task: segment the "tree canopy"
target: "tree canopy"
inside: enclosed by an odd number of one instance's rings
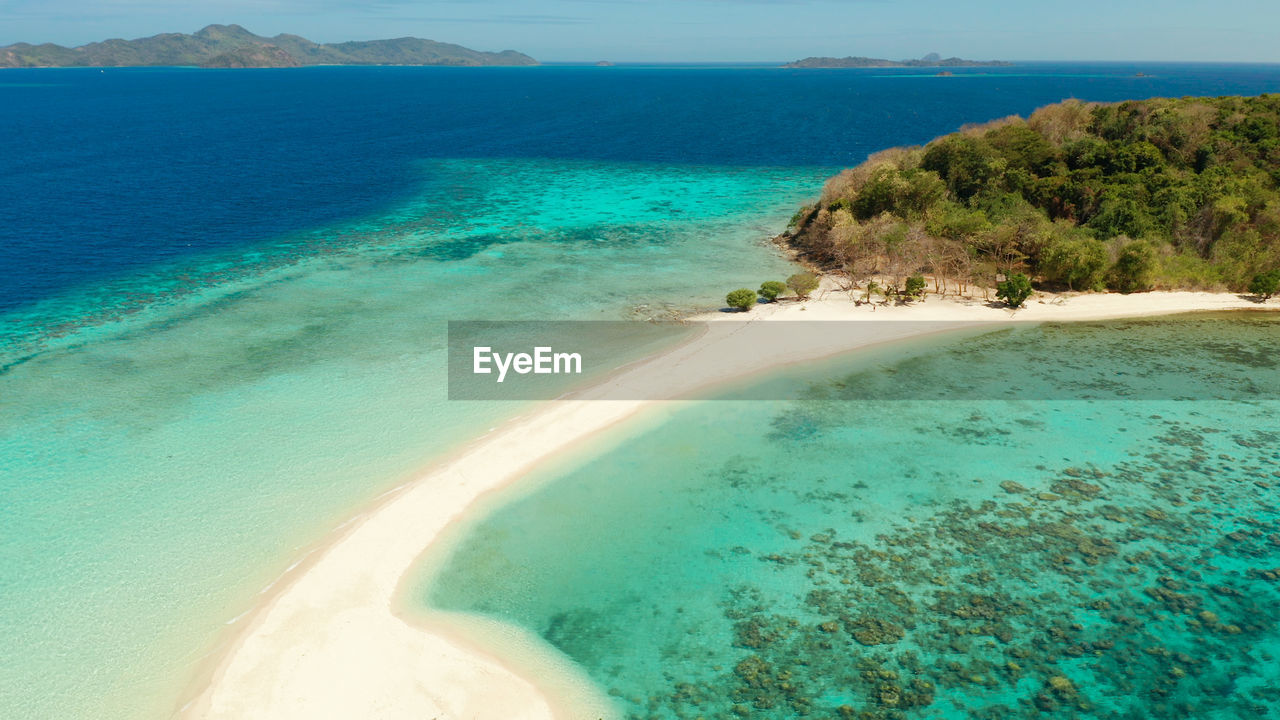
[[[726,297],[726,302],[729,307],[745,312],[750,310],[757,303],[757,293],[747,288],[741,288],[728,293]]]
[[[791,275],[787,280],[786,284],[796,295],[799,299],[807,299],[811,293],[819,287],[820,283],[819,279],[816,275],[806,272],[802,272]]]
[[[1255,97],[1159,99],[1108,104],[1069,101],[1039,109],[1027,119],[1012,117],[964,129],[920,147],[890,149],[827,181],[820,203],[798,214],[790,242],[812,262],[863,277],[890,277],[893,284],[923,271],[962,287],[974,282],[993,285],[997,276],[1020,271],[1046,285],[1079,290],[1108,288],[1126,293],[1162,287],[1245,290],[1255,276],[1280,268],[1280,94]]]

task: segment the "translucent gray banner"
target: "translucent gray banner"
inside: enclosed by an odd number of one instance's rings
[[[775,321],[739,316],[699,323],[528,321],[450,322],[448,332],[448,387],[450,400],[663,400],[668,399],[787,400],[818,395],[830,401],[949,400],[1218,400],[1249,401],[1280,398],[1280,323],[1270,314],[1239,313],[1178,316],[1174,318],[1062,323],[915,321],[896,320],[838,321]]]

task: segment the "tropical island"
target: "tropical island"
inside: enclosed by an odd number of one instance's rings
[[[781,241],[816,269],[846,278],[849,284],[892,297],[923,292],[923,276],[930,275],[936,292],[962,294],[971,286],[989,288],[1015,280],[1028,295],[1032,284],[1045,289],[1132,292],[1155,290],[1247,291],[1265,300],[1276,292],[1280,272],[1280,95],[1253,97],[1158,99],[1107,104],[1068,101],[1039,109],[1026,118],[1010,117],[965,128],[924,145],[883,151],[826,182],[819,202],[798,212]]]
[[[270,38],[259,36],[238,25],[215,25],[205,27],[194,34],[168,33],[133,40],[113,39],[70,48],[48,43],[37,45],[21,43],[0,47],[0,68],[178,66],[192,66],[210,68],[280,68],[323,65],[499,66],[529,66],[539,64],[533,58],[515,51],[483,52],[452,44],[411,37],[393,39],[321,44],[293,34],[280,34]]]
[[[930,53],[919,59],[909,59],[898,61],[885,59],[855,56],[841,58],[829,57],[812,57],[788,63],[781,67],[792,69],[821,68],[927,68],[952,67],[1007,67],[1013,64],[1005,61],[984,61],[970,60],[956,57],[944,58],[937,53]]]
[[[996,243],[1010,234],[1021,243],[1030,231],[1061,230],[1067,239],[1129,246],[1094,223],[1101,211],[1088,204],[1048,204],[1041,196],[1094,197],[1101,208],[1116,191],[1138,194],[1148,216],[1161,217],[1146,188],[1218,186],[1264,209],[1275,191],[1275,177],[1266,172],[1276,144],[1246,139],[1250,134],[1276,135],[1273,98],[1090,105],[1070,103],[948,136],[923,147],[886,152],[830,181],[820,203],[799,213],[788,238],[826,278],[804,273],[731,293],[748,316],[714,311],[694,319],[706,324],[691,341],[638,361],[614,377],[514,418],[379,501],[301,563],[295,563],[245,619],[181,702],[182,717],[304,719],[318,717],[612,717],[613,698],[531,633],[505,645],[459,644],[468,628],[481,639],[487,629],[446,613],[413,608],[402,589],[427,552],[448,553],[450,527],[481,510],[478,500],[520,481],[531,468],[649,410],[663,398],[679,398],[775,369],[950,328],[1028,321],[1062,322],[1255,307],[1253,299],[1218,293],[1087,294],[1062,303],[1035,303],[1016,314],[985,303],[938,299],[884,312],[852,302],[834,286],[842,274],[865,283],[877,272],[888,285],[902,275],[900,299],[922,289],[926,270],[948,285],[993,283],[1001,269],[1027,271],[1042,281],[1042,258],[1031,245]],[[894,595],[873,617],[841,619],[839,610],[816,607],[829,620],[791,625],[751,616],[735,617],[743,660],[718,668],[745,717],[811,709],[826,700],[791,677],[815,677],[805,667],[855,667],[850,686],[871,717],[906,717],[901,707],[922,710],[935,702],[933,690],[959,684],[1030,693],[1043,712],[1071,707],[1093,689],[1072,684],[1039,650],[1035,665],[974,684],[970,668],[921,672],[919,685],[898,684],[899,674],[863,676],[854,665],[904,639],[910,626]],[[1042,615],[1029,613],[1004,627],[1019,629],[1018,645],[1001,642],[998,651],[1032,652],[1043,635]],[[1009,496],[1066,504],[1051,479],[1040,494],[1031,481],[1000,487]],[[1208,649],[1231,617],[1205,627],[1194,639]],[[963,618],[987,624],[986,615],[956,615],[948,604],[937,606],[945,624]],[[1260,215],[1224,225],[1227,235],[1260,225]],[[1091,567],[1107,537],[1071,567]],[[1077,553],[1081,536],[1065,535],[1061,552]],[[1164,160],[1135,149],[1140,132]],[[1065,657],[1074,637],[1066,634],[1051,649]],[[657,397],[615,394],[636,387],[658,391]],[[678,689],[663,696],[690,705],[691,694]],[[830,716],[857,717],[851,705],[831,710]],[[1152,164],[1129,168],[1129,155],[1151,159]],[[1054,544],[1045,559],[1065,568]],[[1188,208],[1203,207],[1211,195],[1196,195]],[[808,302],[772,302],[787,292]],[[1142,240],[1159,240],[1154,220]],[[924,566],[922,585],[941,571]],[[1091,165],[1074,158],[1093,147]],[[1249,124],[1253,118],[1272,123],[1272,131]],[[1121,263],[1108,255],[1107,276]],[[932,248],[949,248],[952,254],[927,255]]]

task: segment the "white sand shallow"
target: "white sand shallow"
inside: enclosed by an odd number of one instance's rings
[[[535,411],[486,435],[449,461],[387,497],[296,568],[243,623],[235,639],[181,713],[184,718],[289,720],[414,718],[505,720],[608,716],[608,705],[569,664],[531,638],[512,630],[504,644],[515,650],[500,659],[453,636],[446,623],[403,618],[395,612],[398,588],[426,550],[486,494],[510,484],[536,464],[645,409],[654,401],[567,400],[543,403]],[[931,330],[929,324],[911,325],[892,321],[983,323],[1034,320],[1068,321],[1260,307],[1233,294],[1161,293],[1034,298],[1018,313],[976,301],[930,300],[910,307],[856,307],[846,294],[825,285],[812,301],[761,306],[748,315],[709,314],[707,331],[686,344],[631,367],[581,396],[617,397],[628,384],[651,388],[658,377],[676,394],[791,363],[810,360]],[[761,352],[770,323],[793,321],[878,321],[815,330],[790,337],[785,352]]]

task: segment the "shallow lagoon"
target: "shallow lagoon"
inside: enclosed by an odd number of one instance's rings
[[[785,277],[791,267],[767,242],[820,179],[822,169],[761,169],[531,160],[445,160],[419,163],[424,192],[391,212],[293,238],[250,261],[238,256],[205,259],[185,272],[165,268],[50,299],[4,319],[0,357],[0,633],[10,661],[0,662],[0,717],[167,717],[182,687],[257,596],[322,538],[383,492],[414,477],[445,452],[482,434],[525,406],[516,402],[447,403],[444,336],[448,320],[505,318],[626,319],[715,304],[723,288],[752,282],[763,273]]]
[[[791,376],[793,402],[706,402],[668,407],[664,421],[546,473],[469,531],[432,586],[418,594],[436,608],[484,614],[529,628],[581,665],[634,718],[758,717],[991,718],[1043,716],[1088,718],[1269,717],[1280,713],[1280,680],[1273,657],[1280,648],[1280,521],[1275,498],[1280,479],[1280,368],[1274,316],[1245,313],[1027,328],[909,345],[910,360],[850,358]]]

